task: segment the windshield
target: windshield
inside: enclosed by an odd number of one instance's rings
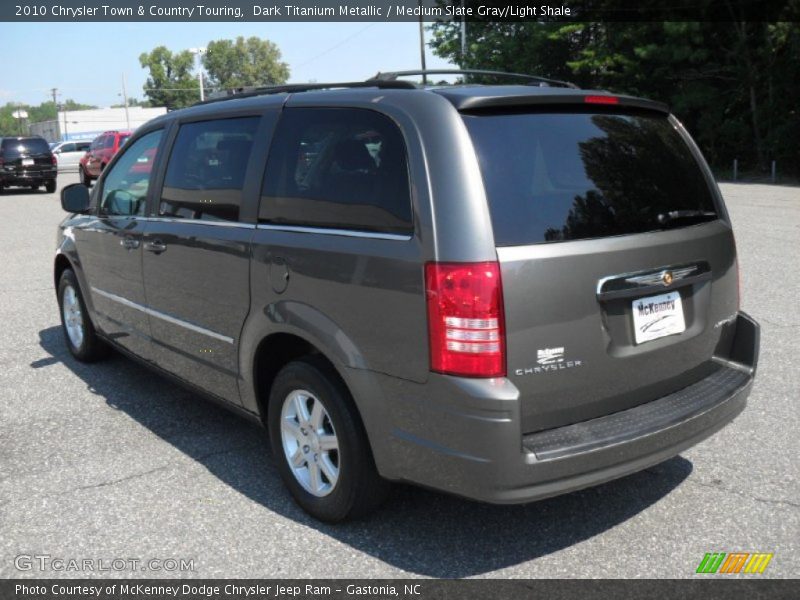
[[[508,246],[622,235],[685,225],[716,218],[715,206],[709,185],[686,143],[665,116],[577,113],[561,114],[539,113],[515,113],[511,114],[467,115],[463,117],[476,149],[489,203],[497,246]]]

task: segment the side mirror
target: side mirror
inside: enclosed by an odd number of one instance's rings
[[[89,189],[83,184],[77,183],[64,187],[61,192],[61,204],[64,211],[71,213],[86,213],[90,205],[90,198]]]

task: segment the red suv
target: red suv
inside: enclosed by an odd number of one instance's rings
[[[106,131],[94,139],[89,150],[79,161],[79,173],[81,184],[90,185],[93,180],[97,179],[105,167],[125,142],[132,135],[132,131]]]

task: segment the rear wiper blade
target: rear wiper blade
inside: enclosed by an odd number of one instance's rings
[[[704,220],[710,220],[717,217],[717,213],[712,211],[690,210],[676,210],[658,214],[657,216],[657,220],[660,224],[664,225],[677,220],[689,219]]]

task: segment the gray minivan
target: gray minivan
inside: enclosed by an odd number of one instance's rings
[[[366,514],[386,496],[389,481],[404,481],[492,503],[526,502],[604,482],[664,461],[717,431],[742,411],[755,374],[760,328],[739,309],[738,271],[733,231],[719,191],[701,154],[678,120],[660,103],[524,76],[514,85],[419,86],[402,79],[406,72],[384,74],[366,82],[286,86],[257,90],[162,115],[139,129],[105,170],[92,191],[77,183],[62,190],[62,205],[70,214],[60,226],[54,274],[67,346],[76,359],[93,362],[114,347],[266,427],[280,474],[297,503],[319,520],[338,521]]]

